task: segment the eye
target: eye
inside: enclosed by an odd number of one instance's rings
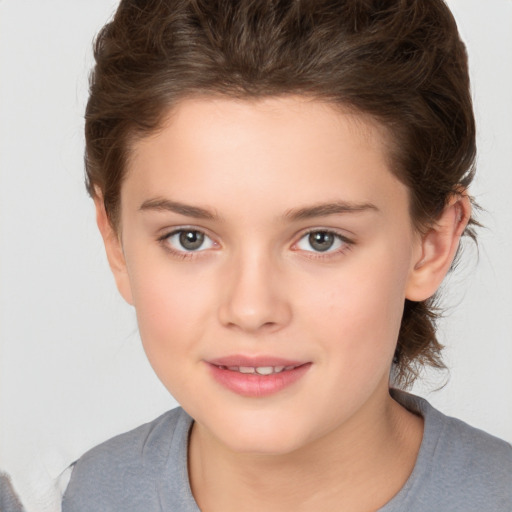
[[[181,229],[172,232],[161,239],[166,242],[173,250],[180,252],[195,252],[205,250],[212,248],[215,244],[211,238],[201,231],[193,229]]]
[[[340,235],[334,232],[326,230],[315,230],[305,234],[296,245],[298,249],[306,251],[323,253],[328,252],[334,252],[349,244],[350,242]]]

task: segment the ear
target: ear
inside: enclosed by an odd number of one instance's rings
[[[94,200],[96,211],[96,221],[104,242],[108,262],[114,276],[118,290],[123,297],[129,304],[133,305],[133,301],[129,277],[120,237],[113,227],[105,210],[103,198],[100,194],[97,194]]]
[[[420,236],[414,260],[414,265],[409,276],[406,288],[406,298],[412,301],[423,301],[432,296],[438,289],[450,268],[459,245],[460,238],[470,218],[471,210],[470,197],[464,192],[453,196],[434,225],[424,234]]]

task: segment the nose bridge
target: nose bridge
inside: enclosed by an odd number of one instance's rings
[[[284,277],[278,262],[278,258],[267,249],[253,245],[237,249],[230,259],[225,277],[223,300],[219,309],[220,321],[227,326],[237,327],[245,331],[254,331],[278,329],[286,324],[291,316],[291,310],[282,281]]]

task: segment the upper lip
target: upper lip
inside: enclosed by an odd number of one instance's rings
[[[209,363],[216,366],[235,367],[278,367],[282,366],[286,367],[295,366],[293,367],[300,366],[306,363],[308,361],[301,361],[271,356],[255,356],[233,355],[206,360]]]

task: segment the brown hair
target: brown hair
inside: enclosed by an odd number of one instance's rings
[[[217,94],[241,98],[256,98],[274,95],[303,94],[370,115],[386,128],[391,140],[390,159],[392,171],[410,190],[412,219],[419,230],[435,221],[452,195],[466,188],[472,180],[475,154],[475,131],[465,50],[452,15],[443,0],[122,0],[112,21],[101,30],[95,44],[96,64],[90,79],[90,95],[86,112],[86,170],[88,191],[93,196],[100,190],[110,222],[117,228],[119,220],[120,189],[133,142],[157,130],[171,107],[181,99],[192,95]],[[412,382],[425,363],[442,369],[441,348],[435,333],[436,310],[433,299],[421,302],[406,301],[395,357],[396,375],[402,386]],[[473,236],[474,219],[470,219],[466,234]]]

